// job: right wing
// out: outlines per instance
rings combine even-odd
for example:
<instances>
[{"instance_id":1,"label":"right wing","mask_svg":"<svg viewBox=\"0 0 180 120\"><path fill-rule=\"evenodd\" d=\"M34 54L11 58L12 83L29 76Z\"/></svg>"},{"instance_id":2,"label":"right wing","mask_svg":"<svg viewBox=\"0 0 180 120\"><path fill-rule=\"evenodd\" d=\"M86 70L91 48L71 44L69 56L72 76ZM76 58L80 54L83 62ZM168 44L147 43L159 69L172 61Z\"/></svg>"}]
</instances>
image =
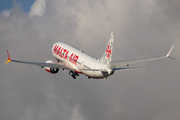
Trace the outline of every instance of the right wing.
<instances>
[{"instance_id":1,"label":"right wing","mask_svg":"<svg viewBox=\"0 0 180 120\"><path fill-rule=\"evenodd\" d=\"M7 49L8 60L4 63L6 64L11 61L12 62L22 63L27 64L36 65L42 67L42 68L45 67L60 68L67 68L63 62L59 63L48 63L34 62L21 61L17 60L11 60L8 50Z\"/></svg>"},{"instance_id":2,"label":"right wing","mask_svg":"<svg viewBox=\"0 0 180 120\"><path fill-rule=\"evenodd\" d=\"M117 61L112 61L111 63L111 67L114 67L115 68L119 66L129 66L136 63L148 61L156 60L166 58L168 58L175 59L169 56L171 52L174 47L174 45L173 45L166 56L151 58L145 59L135 60L131 60Z\"/></svg>"}]
</instances>

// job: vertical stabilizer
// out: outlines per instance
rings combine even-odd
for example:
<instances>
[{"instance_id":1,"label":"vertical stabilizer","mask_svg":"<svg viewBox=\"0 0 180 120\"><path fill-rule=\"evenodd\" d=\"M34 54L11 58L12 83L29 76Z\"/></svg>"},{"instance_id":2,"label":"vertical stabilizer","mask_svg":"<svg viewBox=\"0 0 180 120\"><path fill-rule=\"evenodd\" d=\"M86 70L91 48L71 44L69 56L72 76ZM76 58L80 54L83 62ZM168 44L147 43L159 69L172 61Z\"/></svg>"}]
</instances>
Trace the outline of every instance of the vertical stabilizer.
<instances>
[{"instance_id":1,"label":"vertical stabilizer","mask_svg":"<svg viewBox=\"0 0 180 120\"><path fill-rule=\"evenodd\" d=\"M111 66L111 60L112 56L113 46L114 35L112 32L111 35L107 44L105 52L103 56L100 60L101 64L103 64L107 66L109 69Z\"/></svg>"}]
</instances>

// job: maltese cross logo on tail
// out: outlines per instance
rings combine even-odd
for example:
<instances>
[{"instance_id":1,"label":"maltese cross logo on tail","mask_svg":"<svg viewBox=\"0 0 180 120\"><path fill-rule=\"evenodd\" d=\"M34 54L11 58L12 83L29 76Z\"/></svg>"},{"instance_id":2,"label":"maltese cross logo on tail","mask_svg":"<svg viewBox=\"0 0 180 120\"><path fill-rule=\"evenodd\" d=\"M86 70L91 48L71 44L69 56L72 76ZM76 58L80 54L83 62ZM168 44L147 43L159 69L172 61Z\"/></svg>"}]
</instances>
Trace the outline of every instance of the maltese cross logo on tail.
<instances>
[{"instance_id":1,"label":"maltese cross logo on tail","mask_svg":"<svg viewBox=\"0 0 180 120\"><path fill-rule=\"evenodd\" d=\"M106 49L107 57L110 58L111 53L111 49L109 48L110 46L109 44L108 47Z\"/></svg>"}]
</instances>

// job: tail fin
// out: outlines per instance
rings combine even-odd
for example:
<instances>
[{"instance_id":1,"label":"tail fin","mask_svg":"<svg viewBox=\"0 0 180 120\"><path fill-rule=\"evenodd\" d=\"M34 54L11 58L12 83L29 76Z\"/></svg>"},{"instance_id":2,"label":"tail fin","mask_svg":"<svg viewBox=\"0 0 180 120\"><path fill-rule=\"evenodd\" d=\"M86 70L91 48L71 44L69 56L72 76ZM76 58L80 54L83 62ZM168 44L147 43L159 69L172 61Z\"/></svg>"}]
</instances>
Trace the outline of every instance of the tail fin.
<instances>
[{"instance_id":1,"label":"tail fin","mask_svg":"<svg viewBox=\"0 0 180 120\"><path fill-rule=\"evenodd\" d=\"M102 58L98 60L101 62L99 63L106 65L109 69L111 66L111 60L112 56L113 46L114 35L112 32L111 35L107 44L105 52Z\"/></svg>"}]
</instances>

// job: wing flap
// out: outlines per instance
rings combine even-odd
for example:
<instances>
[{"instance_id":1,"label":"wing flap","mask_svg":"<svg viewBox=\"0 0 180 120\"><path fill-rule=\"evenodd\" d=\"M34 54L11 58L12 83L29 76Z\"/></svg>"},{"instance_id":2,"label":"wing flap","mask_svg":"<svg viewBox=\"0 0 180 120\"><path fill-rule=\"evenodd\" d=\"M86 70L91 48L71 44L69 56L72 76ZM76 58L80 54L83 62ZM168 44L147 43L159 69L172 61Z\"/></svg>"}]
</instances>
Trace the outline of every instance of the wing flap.
<instances>
[{"instance_id":1,"label":"wing flap","mask_svg":"<svg viewBox=\"0 0 180 120\"><path fill-rule=\"evenodd\" d=\"M125 61L127 60L121 61L112 61L111 63L111 67L124 66L129 66L136 63L148 61L156 60L164 58L166 58L166 56L162 56L164 57L160 57L145 59L135 60L131 60L127 61L129 60Z\"/></svg>"},{"instance_id":2,"label":"wing flap","mask_svg":"<svg viewBox=\"0 0 180 120\"><path fill-rule=\"evenodd\" d=\"M25 64L36 65L42 67L46 67L59 68L65 68L65 66L60 64L61 63L48 63L34 62L21 61L15 60L11 60L11 62L24 63Z\"/></svg>"},{"instance_id":3,"label":"wing flap","mask_svg":"<svg viewBox=\"0 0 180 120\"><path fill-rule=\"evenodd\" d=\"M6 64L11 61L12 62L21 63L35 65L42 67L46 67L59 68L66 68L65 64L63 62L59 63L48 63L34 62L23 61L15 60L11 60L8 50L7 51L8 60L4 63Z\"/></svg>"}]
</instances>

